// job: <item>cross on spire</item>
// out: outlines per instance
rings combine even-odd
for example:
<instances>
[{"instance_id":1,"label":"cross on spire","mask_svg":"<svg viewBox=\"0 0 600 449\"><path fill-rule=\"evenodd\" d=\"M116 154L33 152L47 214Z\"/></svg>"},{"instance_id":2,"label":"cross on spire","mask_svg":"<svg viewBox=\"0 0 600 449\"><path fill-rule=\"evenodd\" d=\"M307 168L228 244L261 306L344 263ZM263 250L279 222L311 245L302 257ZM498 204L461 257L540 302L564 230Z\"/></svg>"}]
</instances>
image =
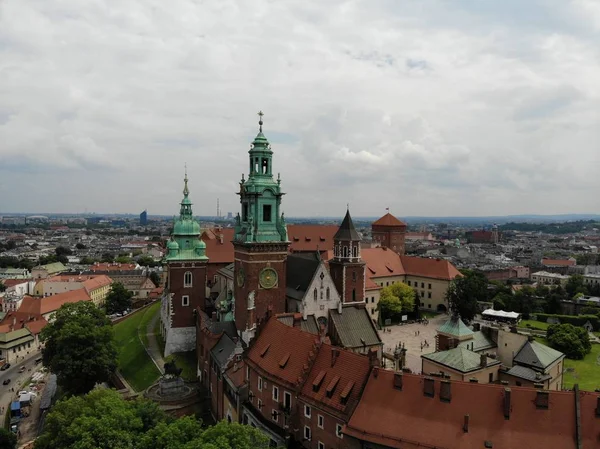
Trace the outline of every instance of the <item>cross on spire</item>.
<instances>
[{"instance_id":1,"label":"cross on spire","mask_svg":"<svg viewBox=\"0 0 600 449\"><path fill-rule=\"evenodd\" d=\"M262 132L262 128L263 122L262 117L263 119L264 113L261 111L259 111L257 115L259 116L259 132Z\"/></svg>"},{"instance_id":2,"label":"cross on spire","mask_svg":"<svg viewBox=\"0 0 600 449\"><path fill-rule=\"evenodd\" d=\"M184 187L183 193L186 198L189 194L188 184L187 169L187 164L186 162L184 166L185 168Z\"/></svg>"}]
</instances>

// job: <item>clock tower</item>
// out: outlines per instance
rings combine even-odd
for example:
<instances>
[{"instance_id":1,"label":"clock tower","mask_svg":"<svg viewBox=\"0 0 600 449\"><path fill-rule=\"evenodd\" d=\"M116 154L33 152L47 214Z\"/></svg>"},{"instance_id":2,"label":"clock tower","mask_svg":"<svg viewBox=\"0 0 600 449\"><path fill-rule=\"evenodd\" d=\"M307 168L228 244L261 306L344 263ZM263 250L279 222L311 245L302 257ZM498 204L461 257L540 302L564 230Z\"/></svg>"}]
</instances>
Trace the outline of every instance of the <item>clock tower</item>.
<instances>
[{"instance_id":1,"label":"clock tower","mask_svg":"<svg viewBox=\"0 0 600 449\"><path fill-rule=\"evenodd\" d=\"M235 233L233 241L235 256L234 318L238 331L247 343L253 338L258 320L270 313L285 313L285 297L286 266L289 244L284 216L281 210L281 199L284 194L281 190L281 178L274 179L273 174L271 146L262 131L263 113L259 112L259 132L252 143L249 152L249 169L248 180L242 175L239 192L241 209L236 218Z\"/></svg>"}]
</instances>

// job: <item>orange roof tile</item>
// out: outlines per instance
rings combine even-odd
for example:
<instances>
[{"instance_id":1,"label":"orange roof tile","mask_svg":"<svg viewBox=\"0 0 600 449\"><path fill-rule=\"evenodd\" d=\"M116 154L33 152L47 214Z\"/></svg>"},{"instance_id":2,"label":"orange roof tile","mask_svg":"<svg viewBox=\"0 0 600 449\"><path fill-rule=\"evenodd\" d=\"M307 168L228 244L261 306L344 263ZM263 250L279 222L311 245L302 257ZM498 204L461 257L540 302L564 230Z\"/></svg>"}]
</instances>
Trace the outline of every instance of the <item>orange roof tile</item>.
<instances>
[{"instance_id":1,"label":"orange roof tile","mask_svg":"<svg viewBox=\"0 0 600 449\"><path fill-rule=\"evenodd\" d=\"M25 325L33 335L35 335L39 334L44 327L48 324L47 320L43 318L40 318L35 320L26 322Z\"/></svg>"},{"instance_id":2,"label":"orange roof tile","mask_svg":"<svg viewBox=\"0 0 600 449\"><path fill-rule=\"evenodd\" d=\"M388 213L384 215L384 216L372 223L372 226L401 226L406 227L406 223L405 223L398 219L396 217L389 213Z\"/></svg>"},{"instance_id":3,"label":"orange roof tile","mask_svg":"<svg viewBox=\"0 0 600 449\"><path fill-rule=\"evenodd\" d=\"M204 231L201 236L202 241L206 244L206 254L209 259L209 263L230 263L234 262L234 248L232 243L231 243L234 237L234 228L212 228Z\"/></svg>"},{"instance_id":4,"label":"orange roof tile","mask_svg":"<svg viewBox=\"0 0 600 449\"><path fill-rule=\"evenodd\" d=\"M89 295L84 288L61 293L55 295L37 299L35 300L39 302L39 313L43 315L57 310L64 304L69 303L73 303L81 301L90 301L91 299ZM20 312L25 302L25 298L19 309Z\"/></svg>"},{"instance_id":5,"label":"orange roof tile","mask_svg":"<svg viewBox=\"0 0 600 449\"><path fill-rule=\"evenodd\" d=\"M0 280L6 288L8 288L25 283L32 281L34 279L3 279L5 280Z\"/></svg>"},{"instance_id":6,"label":"orange roof tile","mask_svg":"<svg viewBox=\"0 0 600 449\"><path fill-rule=\"evenodd\" d=\"M545 258L541 260L542 265L549 266L572 266L576 265L576 261L567 259L566 260L554 259L545 259Z\"/></svg>"},{"instance_id":7,"label":"orange roof tile","mask_svg":"<svg viewBox=\"0 0 600 449\"><path fill-rule=\"evenodd\" d=\"M138 264L132 263L96 263L90 267L91 271L125 271L135 270Z\"/></svg>"},{"instance_id":8,"label":"orange roof tile","mask_svg":"<svg viewBox=\"0 0 600 449\"><path fill-rule=\"evenodd\" d=\"M90 278L82 282L83 287L85 288L88 293L96 289L107 286L111 285L113 282L111 278L105 275L99 275Z\"/></svg>"},{"instance_id":9,"label":"orange roof tile","mask_svg":"<svg viewBox=\"0 0 600 449\"><path fill-rule=\"evenodd\" d=\"M373 278L391 276L404 275L405 271L398 253L389 249L382 247L378 247L374 248L366 248L361 250L361 256L366 264L366 274L367 278Z\"/></svg>"},{"instance_id":10,"label":"orange roof tile","mask_svg":"<svg viewBox=\"0 0 600 449\"><path fill-rule=\"evenodd\" d=\"M291 243L290 248L291 252L303 252L324 251L333 250L334 244L334 236L340 227L336 225L287 225L288 235L288 239Z\"/></svg>"},{"instance_id":11,"label":"orange roof tile","mask_svg":"<svg viewBox=\"0 0 600 449\"><path fill-rule=\"evenodd\" d=\"M316 357L315 349L316 337L314 335L286 325L272 316L263 326L259 334L252 343L247 356L247 362L256 365L265 372L285 382L294 385L298 382L303 373L304 366L308 364L311 352ZM291 355L283 368L280 363L287 354Z\"/></svg>"},{"instance_id":12,"label":"orange roof tile","mask_svg":"<svg viewBox=\"0 0 600 449\"><path fill-rule=\"evenodd\" d=\"M462 275L456 267L446 260L406 256L401 256L402 263L407 275L418 276L437 279L447 280L451 280Z\"/></svg>"},{"instance_id":13,"label":"orange roof tile","mask_svg":"<svg viewBox=\"0 0 600 449\"><path fill-rule=\"evenodd\" d=\"M245 376L245 368L244 370L245 365L244 361L240 361L233 364L226 370L226 374L229 379L233 382L234 386L238 388L244 385L246 381Z\"/></svg>"},{"instance_id":14,"label":"orange roof tile","mask_svg":"<svg viewBox=\"0 0 600 449\"><path fill-rule=\"evenodd\" d=\"M370 368L370 362L367 356L331 346L327 344L323 344L320 349L301 392L303 397L326 406L337 412L347 413L353 410L359 399L369 374ZM332 394L327 394L328 386L338 379ZM333 355L335 350L338 356ZM341 399L345 395L345 400Z\"/></svg>"},{"instance_id":15,"label":"orange roof tile","mask_svg":"<svg viewBox=\"0 0 600 449\"><path fill-rule=\"evenodd\" d=\"M535 448L556 449L575 448L575 404L573 392L549 391L549 409L536 409L536 396L539 390L519 387L511 387L510 418L504 419L504 406L505 387L501 385L463 382L450 382L451 402L441 402L440 397L440 379L435 377L435 397L425 397L423 390L424 377L404 373L402 379L402 390L394 388L394 372L379 369L371 373L359 403L343 433L367 441L393 448L404 449L442 448L447 449L481 449L487 440L496 448ZM581 391L581 432L584 448L597 448L598 420L594 412L599 395ZM468 433L463 431L465 415L469 415Z\"/></svg>"}]
</instances>

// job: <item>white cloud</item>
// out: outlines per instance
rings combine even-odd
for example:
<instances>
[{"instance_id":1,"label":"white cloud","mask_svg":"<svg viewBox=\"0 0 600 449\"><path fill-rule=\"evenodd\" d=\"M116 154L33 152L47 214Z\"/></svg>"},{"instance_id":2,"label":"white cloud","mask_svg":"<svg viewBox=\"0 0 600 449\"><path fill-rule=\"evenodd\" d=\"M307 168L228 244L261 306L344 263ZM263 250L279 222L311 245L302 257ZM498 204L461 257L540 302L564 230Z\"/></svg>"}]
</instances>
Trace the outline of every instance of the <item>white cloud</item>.
<instances>
[{"instance_id":1,"label":"white cloud","mask_svg":"<svg viewBox=\"0 0 600 449\"><path fill-rule=\"evenodd\" d=\"M247 150L256 130L256 110L265 110L265 131L275 150L275 170L280 172L286 192L284 207L287 215L342 214L346 202L351 202L354 215L376 215L389 205L397 215L473 215L519 213L595 212L599 204L588 192L600 187L597 175L600 56L597 46L597 10L593 1L556 2L551 9L542 1L489 3L464 0L449 3L438 0L410 1L271 1L197 0L147 1L6 0L0 3L0 163L2 178L0 211L79 211L85 208L103 211L175 213L180 196L183 163L190 167L190 185L197 214L213 214L217 196L224 210L237 210L236 184L247 167ZM35 173L34 182L19 182L30 173Z\"/></svg>"}]
</instances>

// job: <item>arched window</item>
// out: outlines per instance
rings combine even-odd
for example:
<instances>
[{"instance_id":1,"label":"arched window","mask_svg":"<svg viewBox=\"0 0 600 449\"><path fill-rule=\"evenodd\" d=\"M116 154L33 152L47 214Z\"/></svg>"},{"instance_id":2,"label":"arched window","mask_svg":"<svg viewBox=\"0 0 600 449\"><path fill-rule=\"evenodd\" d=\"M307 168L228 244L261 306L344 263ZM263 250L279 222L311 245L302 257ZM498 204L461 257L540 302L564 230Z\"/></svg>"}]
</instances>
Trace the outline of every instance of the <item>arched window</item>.
<instances>
[{"instance_id":1,"label":"arched window","mask_svg":"<svg viewBox=\"0 0 600 449\"><path fill-rule=\"evenodd\" d=\"M345 246L343 248L343 257L347 258L348 256L348 248L349 247Z\"/></svg>"},{"instance_id":2,"label":"arched window","mask_svg":"<svg viewBox=\"0 0 600 449\"><path fill-rule=\"evenodd\" d=\"M316 301L318 298L318 293L316 287L313 292L314 300Z\"/></svg>"},{"instance_id":3,"label":"arched window","mask_svg":"<svg viewBox=\"0 0 600 449\"><path fill-rule=\"evenodd\" d=\"M357 278L356 272L354 270L352 273L352 281L355 282L356 282Z\"/></svg>"},{"instance_id":4,"label":"arched window","mask_svg":"<svg viewBox=\"0 0 600 449\"><path fill-rule=\"evenodd\" d=\"M188 271L189 272L185 272L184 277L184 287L192 287L193 282L192 281L192 273Z\"/></svg>"},{"instance_id":5,"label":"arched window","mask_svg":"<svg viewBox=\"0 0 600 449\"><path fill-rule=\"evenodd\" d=\"M352 249L353 257L358 257L358 246L354 246Z\"/></svg>"},{"instance_id":6,"label":"arched window","mask_svg":"<svg viewBox=\"0 0 600 449\"><path fill-rule=\"evenodd\" d=\"M353 289L352 292L352 301L355 302L356 300L356 289Z\"/></svg>"},{"instance_id":7,"label":"arched window","mask_svg":"<svg viewBox=\"0 0 600 449\"><path fill-rule=\"evenodd\" d=\"M331 288L327 287L326 292L326 299L329 300L330 298L330 289Z\"/></svg>"}]
</instances>

